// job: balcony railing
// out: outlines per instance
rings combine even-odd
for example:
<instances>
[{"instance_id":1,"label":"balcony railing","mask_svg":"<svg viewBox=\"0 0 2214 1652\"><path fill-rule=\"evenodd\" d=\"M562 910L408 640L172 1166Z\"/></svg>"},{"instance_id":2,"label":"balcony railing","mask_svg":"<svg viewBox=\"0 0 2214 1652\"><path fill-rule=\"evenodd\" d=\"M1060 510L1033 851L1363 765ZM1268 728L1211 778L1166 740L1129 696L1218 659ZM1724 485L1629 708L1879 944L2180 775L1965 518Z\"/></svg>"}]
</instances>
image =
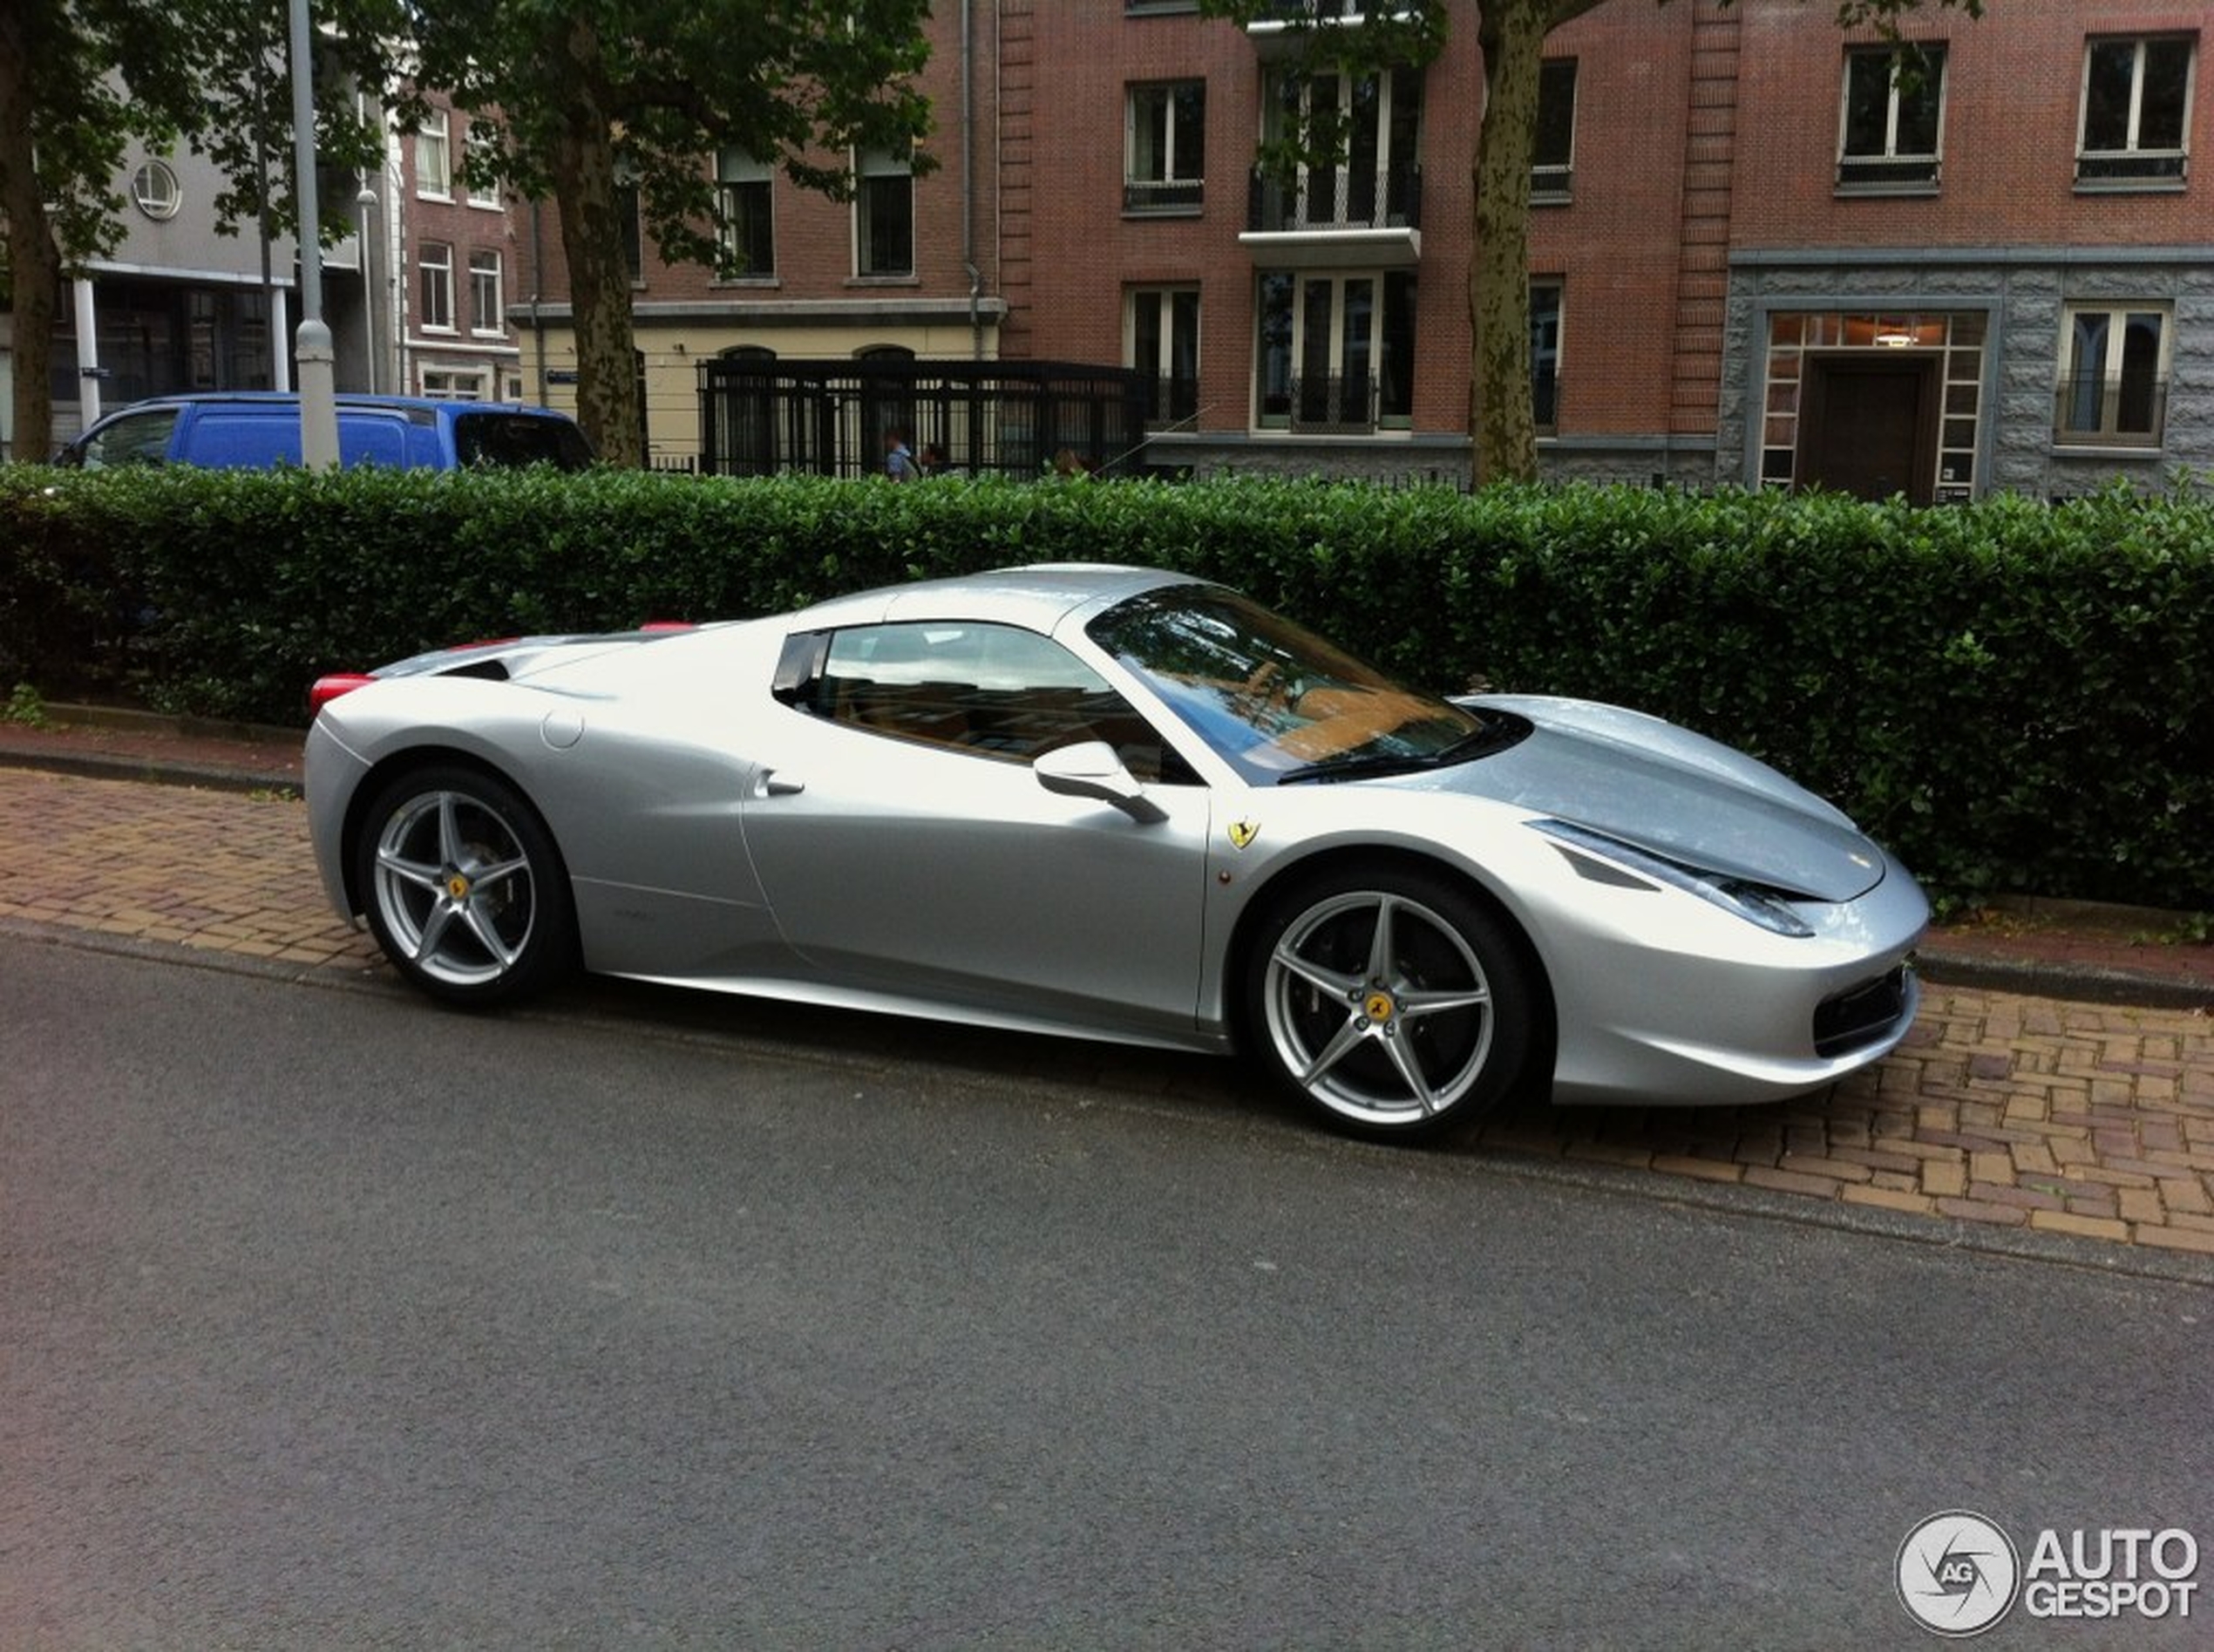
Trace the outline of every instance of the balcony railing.
<instances>
[{"instance_id":1,"label":"balcony railing","mask_svg":"<svg viewBox=\"0 0 2214 1652\"><path fill-rule=\"evenodd\" d=\"M2054 440L2061 445L2156 448L2162 445L2168 384L2164 381L2128 375L2119 378L2093 375L2063 377L2055 393Z\"/></svg>"},{"instance_id":2,"label":"balcony railing","mask_svg":"<svg viewBox=\"0 0 2214 1652\"><path fill-rule=\"evenodd\" d=\"M1255 233L1292 233L1363 228L1420 228L1422 182L1418 166L1389 169L1303 169L1289 177L1256 167L1250 177L1247 228Z\"/></svg>"},{"instance_id":3,"label":"balcony railing","mask_svg":"<svg viewBox=\"0 0 2214 1652\"><path fill-rule=\"evenodd\" d=\"M1199 411L1199 381L1195 377L1171 376L1145 378L1143 382L1145 398L1145 417L1149 425L1161 427L1195 418Z\"/></svg>"},{"instance_id":4,"label":"balcony railing","mask_svg":"<svg viewBox=\"0 0 2214 1652\"><path fill-rule=\"evenodd\" d=\"M1294 377L1289 382L1290 427L1294 432L1317 434L1368 434L1376 430L1380 384L1372 375L1341 377Z\"/></svg>"},{"instance_id":5,"label":"balcony railing","mask_svg":"<svg viewBox=\"0 0 2214 1652\"><path fill-rule=\"evenodd\" d=\"M1941 164L1937 157L1848 156L1839 160L1836 189L1844 194L1859 193L1871 194L1930 191L1939 187Z\"/></svg>"},{"instance_id":6,"label":"balcony railing","mask_svg":"<svg viewBox=\"0 0 2214 1652\"><path fill-rule=\"evenodd\" d=\"M2088 152L2078 155L2075 179L2078 186L2093 187L2181 187L2188 177L2188 155L2181 150L2163 151Z\"/></svg>"},{"instance_id":7,"label":"balcony railing","mask_svg":"<svg viewBox=\"0 0 2214 1652\"><path fill-rule=\"evenodd\" d=\"M1203 205L1205 186L1199 180L1126 180L1124 188L1124 211L1132 214L1172 214L1197 212Z\"/></svg>"}]
</instances>

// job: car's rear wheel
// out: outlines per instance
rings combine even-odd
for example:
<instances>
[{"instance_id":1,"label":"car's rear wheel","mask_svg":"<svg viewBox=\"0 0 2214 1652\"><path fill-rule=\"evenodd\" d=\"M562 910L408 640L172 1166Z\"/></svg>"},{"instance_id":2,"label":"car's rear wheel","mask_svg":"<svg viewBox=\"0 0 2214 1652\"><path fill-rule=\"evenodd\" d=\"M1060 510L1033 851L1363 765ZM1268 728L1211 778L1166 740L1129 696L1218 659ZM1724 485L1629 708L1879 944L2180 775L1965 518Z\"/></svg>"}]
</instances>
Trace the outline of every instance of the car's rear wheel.
<instances>
[{"instance_id":1,"label":"car's rear wheel","mask_svg":"<svg viewBox=\"0 0 2214 1652\"><path fill-rule=\"evenodd\" d=\"M1472 1124L1512 1088L1530 1048L1534 1005L1529 971L1510 928L1479 901L1446 878L1409 867L1344 867L1297 887L1272 906L1255 936L1246 972L1246 1023L1255 1053L1282 1087L1336 1127L1371 1137L1415 1140Z\"/></svg>"},{"instance_id":2,"label":"car's rear wheel","mask_svg":"<svg viewBox=\"0 0 2214 1652\"><path fill-rule=\"evenodd\" d=\"M387 786L369 812L357 844L357 887L363 892L371 928L384 953L411 982L436 997L479 1006L511 1000L542 987L568 969L574 957L574 911L564 870L550 834L533 808L512 787L487 773L442 765L413 772Z\"/></svg>"}]
</instances>

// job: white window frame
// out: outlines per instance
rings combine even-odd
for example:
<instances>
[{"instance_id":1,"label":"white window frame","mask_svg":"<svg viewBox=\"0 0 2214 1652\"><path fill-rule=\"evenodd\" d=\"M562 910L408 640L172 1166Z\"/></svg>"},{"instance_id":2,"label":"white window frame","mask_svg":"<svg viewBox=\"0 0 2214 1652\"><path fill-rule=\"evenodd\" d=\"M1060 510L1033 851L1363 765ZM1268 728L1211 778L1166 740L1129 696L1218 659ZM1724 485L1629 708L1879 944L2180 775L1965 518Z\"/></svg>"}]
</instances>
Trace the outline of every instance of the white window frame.
<instances>
[{"instance_id":1,"label":"white window frame","mask_svg":"<svg viewBox=\"0 0 2214 1652\"><path fill-rule=\"evenodd\" d=\"M769 260L766 269L747 269L733 275L718 277L725 280L768 282L777 278L777 222L774 181L776 172L773 162L758 159L737 147L719 150L716 160L716 183L719 208L725 221L717 229L717 240L725 255L734 259L744 249L737 246L732 221L736 189L741 186L768 185Z\"/></svg>"},{"instance_id":2,"label":"white window frame","mask_svg":"<svg viewBox=\"0 0 2214 1652\"><path fill-rule=\"evenodd\" d=\"M857 280L912 281L917 275L919 261L918 227L912 162L888 149L855 151L852 160L857 184L852 211L852 270ZM867 180L892 177L904 179L908 193L907 262L903 269L866 269L863 253L866 241Z\"/></svg>"},{"instance_id":3,"label":"white window frame","mask_svg":"<svg viewBox=\"0 0 2214 1652\"><path fill-rule=\"evenodd\" d=\"M2076 186L2110 188L2181 187L2188 173L2189 143L2195 99L2199 41L2195 34L2154 30L2141 35L2095 35L2086 37L2080 84L2076 148ZM2148 51L2155 43L2188 42L2189 56L2179 126L2182 143L2177 148L2147 149L2141 146ZM2126 146L2121 149L2090 150L2086 146L2090 114L2092 61L2098 49L2126 43L2135 47ZM2120 160L2163 161L2172 159L2177 163L2175 172L2147 171L2086 178L2085 164Z\"/></svg>"},{"instance_id":4,"label":"white window frame","mask_svg":"<svg viewBox=\"0 0 2214 1652\"><path fill-rule=\"evenodd\" d=\"M1191 383L1196 401L1200 382L1205 322L1200 299L1201 286L1195 282L1143 283L1126 289L1124 296L1123 360L1132 369L1164 386L1174 380L1177 357L1176 300L1187 295L1192 298ZM1138 313L1142 302L1150 298L1159 304L1161 316L1153 362L1138 359ZM1156 409L1165 419L1172 416L1166 411Z\"/></svg>"},{"instance_id":5,"label":"white window frame","mask_svg":"<svg viewBox=\"0 0 2214 1652\"><path fill-rule=\"evenodd\" d=\"M2166 398L2170 382L2175 332L2173 305L2165 301L2131 301L2102 300L2065 303L2058 357L2054 442L2062 447L2159 449L2165 442ZM2150 430L2125 432L2119 428L2120 404L2124 387L2124 354L2130 317L2156 316L2161 326L2151 391L2154 409ZM2079 317L2092 315L2107 316L2108 327L2098 366L2100 421L2096 431L2070 427L2068 421L2081 374L2074 371Z\"/></svg>"},{"instance_id":6,"label":"white window frame","mask_svg":"<svg viewBox=\"0 0 2214 1652\"><path fill-rule=\"evenodd\" d=\"M148 158L135 170L132 181L132 199L138 209L148 218L160 222L174 218L181 206L181 187L174 169L160 158Z\"/></svg>"},{"instance_id":7,"label":"white window frame","mask_svg":"<svg viewBox=\"0 0 2214 1652\"><path fill-rule=\"evenodd\" d=\"M1565 66L1569 81L1569 147L1565 160L1539 163L1534 155L1531 173L1532 200L1539 204L1557 204L1571 200L1577 142L1581 81L1579 59L1572 56L1545 58L1541 64L1540 106L1543 110L1543 73L1551 70L1557 76Z\"/></svg>"},{"instance_id":8,"label":"white window frame","mask_svg":"<svg viewBox=\"0 0 2214 1652\"><path fill-rule=\"evenodd\" d=\"M1297 120L1303 125L1312 119L1316 87L1328 82L1340 112L1352 108L1362 80L1373 78L1377 86L1374 121L1375 215L1380 220L1390 216L1389 194L1393 178L1419 173L1429 94L1428 77L1423 71L1385 67L1368 76L1326 67L1310 74L1281 70L1264 78L1261 112L1263 140L1281 138L1287 111L1284 90L1287 78L1297 89ZM1352 146L1328 167L1301 167L1291 191L1289 228L1329 228L1343 225L1351 208L1356 173ZM1409 73L1418 106L1416 127L1409 135L1415 153L1402 156L1395 152L1401 73ZM1314 196L1317 187L1328 187L1331 199L1319 208Z\"/></svg>"},{"instance_id":9,"label":"white window frame","mask_svg":"<svg viewBox=\"0 0 2214 1652\"><path fill-rule=\"evenodd\" d=\"M1204 203L1206 80L1202 77L1186 77L1172 79L1127 83L1125 89L1124 211L1150 214L1198 212ZM1188 157L1178 153L1175 105L1178 92L1197 86L1201 100L1198 153ZM1146 104L1157 101L1161 111L1160 176L1141 175L1139 160Z\"/></svg>"},{"instance_id":10,"label":"white window frame","mask_svg":"<svg viewBox=\"0 0 2214 1652\"><path fill-rule=\"evenodd\" d=\"M471 207L495 210L500 209L503 205L499 186L496 183L481 186L472 183L466 186L466 201ZM482 123L464 121L462 130L465 161L465 148L475 144L477 133Z\"/></svg>"},{"instance_id":11,"label":"white window frame","mask_svg":"<svg viewBox=\"0 0 2214 1652\"><path fill-rule=\"evenodd\" d=\"M1392 278L1412 275L1413 271L1395 268L1298 267L1290 269L1257 272L1256 281L1273 275L1287 275L1293 282L1287 389L1302 379L1312 316L1306 292L1310 283L1327 282L1331 288L1328 337L1321 347L1329 369L1326 377L1341 383L1348 381L1348 289L1353 282L1368 282L1371 288L1366 341L1367 379L1377 411L1373 419L1357 416L1339 421L1348 427L1344 433L1389 434L1411 429L1412 377L1421 349L1416 343L1414 359L1392 364L1406 375L1411 411L1402 413L1385 413L1382 403L1389 330L1387 324L1388 295ZM1280 419L1261 411L1265 390L1261 371L1260 341L1257 338L1253 387L1254 427L1299 433L1301 422L1296 392L1289 412ZM1266 319L1256 292L1255 327Z\"/></svg>"},{"instance_id":12,"label":"white window frame","mask_svg":"<svg viewBox=\"0 0 2214 1652\"><path fill-rule=\"evenodd\" d=\"M440 110L430 111L415 134L416 192L418 198L438 201L452 201L452 118L449 111Z\"/></svg>"},{"instance_id":13,"label":"white window frame","mask_svg":"<svg viewBox=\"0 0 2214 1652\"><path fill-rule=\"evenodd\" d=\"M457 401L479 402L487 399L487 377L484 368L426 364L420 370L420 394L428 398Z\"/></svg>"},{"instance_id":14,"label":"white window frame","mask_svg":"<svg viewBox=\"0 0 2214 1652\"><path fill-rule=\"evenodd\" d=\"M1940 177L1951 79L1949 43L1936 40L1885 45L1848 47L1844 53L1838 110L1837 187L1842 194L1925 193L1937 187ZM1928 153L1902 151L1898 148L1902 100L1898 73L1902 58L1917 51L1935 62L1938 104L1932 148ZM1884 143L1880 153L1850 152L1848 147L1855 65L1878 60L1887 67L1887 84ZM1847 180L1846 168L1854 166L1891 167L1898 176ZM1926 166L1927 176L1915 175Z\"/></svg>"},{"instance_id":15,"label":"white window frame","mask_svg":"<svg viewBox=\"0 0 2214 1652\"><path fill-rule=\"evenodd\" d=\"M419 325L424 332L452 333L457 330L452 244L445 241L425 241L418 244ZM442 309L442 320L432 320L433 310ZM439 302L435 306L431 301L435 293Z\"/></svg>"},{"instance_id":16,"label":"white window frame","mask_svg":"<svg viewBox=\"0 0 2214 1652\"><path fill-rule=\"evenodd\" d=\"M1561 275L1545 275L1531 279L1529 285L1531 326L1531 391L1534 412L1541 362L1550 357L1552 419L1538 421L1539 433L1557 435L1559 425L1559 408L1562 364L1565 359L1566 278ZM1541 349L1537 325L1543 313L1537 300L1540 291L1552 293L1552 337L1550 350Z\"/></svg>"},{"instance_id":17,"label":"white window frame","mask_svg":"<svg viewBox=\"0 0 2214 1652\"><path fill-rule=\"evenodd\" d=\"M504 259L497 249L472 248L468 255L472 331L479 336L504 337L506 330L504 295ZM491 304L485 304L486 278L488 275Z\"/></svg>"}]
</instances>

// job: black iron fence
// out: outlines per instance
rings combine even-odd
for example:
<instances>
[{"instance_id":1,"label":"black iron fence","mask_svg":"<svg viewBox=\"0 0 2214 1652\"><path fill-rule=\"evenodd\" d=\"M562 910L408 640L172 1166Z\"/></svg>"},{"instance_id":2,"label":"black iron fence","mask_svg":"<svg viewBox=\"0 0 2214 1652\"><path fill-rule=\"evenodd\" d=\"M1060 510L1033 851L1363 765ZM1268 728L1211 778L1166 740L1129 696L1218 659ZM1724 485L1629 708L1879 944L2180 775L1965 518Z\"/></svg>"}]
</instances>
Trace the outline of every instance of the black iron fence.
<instances>
[{"instance_id":1,"label":"black iron fence","mask_svg":"<svg viewBox=\"0 0 2214 1652\"><path fill-rule=\"evenodd\" d=\"M1410 166L1399 167L1301 168L1287 175L1258 168L1250 174L1247 229L1260 234L1349 228L1420 228L1422 188L1421 168Z\"/></svg>"},{"instance_id":2,"label":"black iron fence","mask_svg":"<svg viewBox=\"0 0 2214 1652\"><path fill-rule=\"evenodd\" d=\"M891 438L897 434L927 473L1034 477L1053 471L1119 474L1141 470L1147 419L1160 394L1158 380L1132 370L1056 362L732 358L705 361L700 366L703 473L757 476L798 472L852 477L884 473Z\"/></svg>"},{"instance_id":3,"label":"black iron fence","mask_svg":"<svg viewBox=\"0 0 2214 1652\"><path fill-rule=\"evenodd\" d=\"M1373 375L1335 376L1295 376L1290 382L1290 425L1293 432L1303 433L1368 433L1376 427L1379 386Z\"/></svg>"}]
</instances>

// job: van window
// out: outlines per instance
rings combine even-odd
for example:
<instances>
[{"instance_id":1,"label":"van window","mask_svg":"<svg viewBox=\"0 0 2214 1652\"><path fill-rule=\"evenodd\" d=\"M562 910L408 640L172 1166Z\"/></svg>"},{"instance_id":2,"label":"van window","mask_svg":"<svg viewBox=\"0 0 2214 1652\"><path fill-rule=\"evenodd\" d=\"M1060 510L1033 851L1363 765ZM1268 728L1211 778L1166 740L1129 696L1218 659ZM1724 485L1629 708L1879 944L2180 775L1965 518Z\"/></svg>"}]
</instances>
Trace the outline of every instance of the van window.
<instances>
[{"instance_id":1,"label":"van window","mask_svg":"<svg viewBox=\"0 0 2214 1652\"><path fill-rule=\"evenodd\" d=\"M458 413L454 419L454 439L458 462L465 467L478 465L519 466L544 463L568 471L585 469L592 461L592 452L581 432L566 419L521 413L486 411Z\"/></svg>"},{"instance_id":2,"label":"van window","mask_svg":"<svg viewBox=\"0 0 2214 1652\"><path fill-rule=\"evenodd\" d=\"M131 463L154 464L165 462L178 416L178 409L172 406L120 415L85 436L74 450L73 461L88 469Z\"/></svg>"},{"instance_id":3,"label":"van window","mask_svg":"<svg viewBox=\"0 0 2214 1652\"><path fill-rule=\"evenodd\" d=\"M210 407L202 411L194 426L187 443L187 456L196 464L216 468L261 468L302 463L301 418L297 405L238 408ZM391 417L341 408L336 413L342 465L349 466L367 463L402 466L407 463L404 422Z\"/></svg>"}]
</instances>

